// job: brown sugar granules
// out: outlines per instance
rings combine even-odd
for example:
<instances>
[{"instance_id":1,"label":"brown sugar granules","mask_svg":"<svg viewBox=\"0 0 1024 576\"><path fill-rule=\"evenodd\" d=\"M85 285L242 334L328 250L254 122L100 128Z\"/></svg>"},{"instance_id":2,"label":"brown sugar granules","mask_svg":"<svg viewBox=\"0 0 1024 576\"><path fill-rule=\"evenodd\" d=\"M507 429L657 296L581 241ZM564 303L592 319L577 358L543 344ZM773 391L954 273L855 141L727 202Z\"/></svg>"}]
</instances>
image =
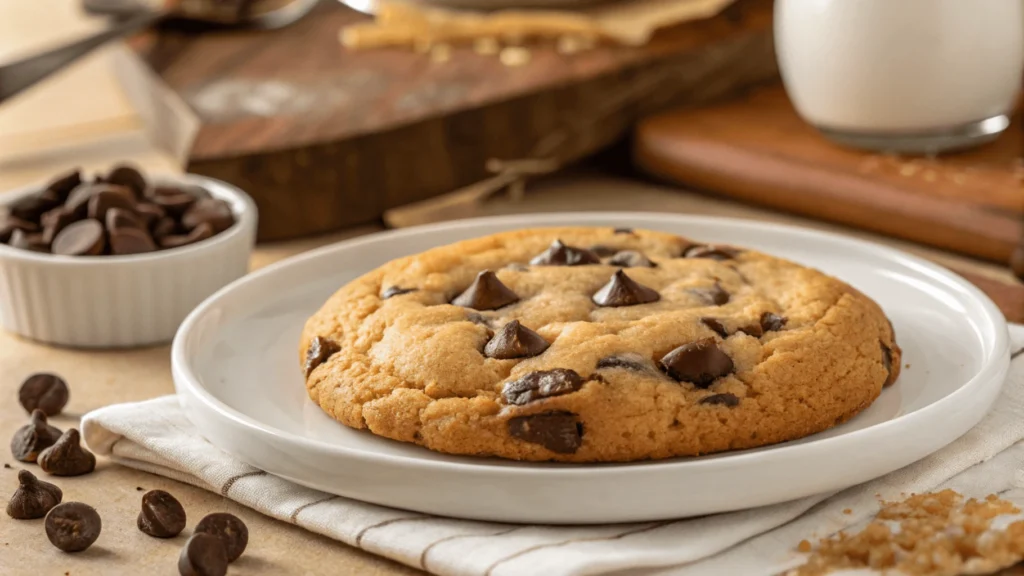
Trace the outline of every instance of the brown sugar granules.
<instances>
[{"instance_id":1,"label":"brown sugar granules","mask_svg":"<svg viewBox=\"0 0 1024 576\"><path fill-rule=\"evenodd\" d=\"M1015 505L992 494L983 500L967 499L952 489L934 493L915 494L900 502L885 502L876 517L857 534L839 533L812 546L808 541L801 541L797 550L813 553L804 565L789 572L789 576L818 576L837 570L865 568L913 575L956 576L962 574L986 574L1012 565L1024 559L1024 517Z\"/></svg>"}]
</instances>

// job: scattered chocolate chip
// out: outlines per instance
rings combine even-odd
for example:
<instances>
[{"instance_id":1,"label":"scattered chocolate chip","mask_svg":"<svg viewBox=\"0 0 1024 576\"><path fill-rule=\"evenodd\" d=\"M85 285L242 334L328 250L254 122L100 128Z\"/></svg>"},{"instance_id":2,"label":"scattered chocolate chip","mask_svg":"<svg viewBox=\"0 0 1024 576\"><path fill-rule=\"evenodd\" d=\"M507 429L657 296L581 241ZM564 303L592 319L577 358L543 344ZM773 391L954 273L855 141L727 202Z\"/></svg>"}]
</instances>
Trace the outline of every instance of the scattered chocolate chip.
<instances>
[{"instance_id":1,"label":"scattered chocolate chip","mask_svg":"<svg viewBox=\"0 0 1024 576\"><path fill-rule=\"evenodd\" d=\"M689 258L707 258L719 261L732 259L738 254L738 250L730 247L707 245L694 245L685 249L683 253L684 257Z\"/></svg>"},{"instance_id":2,"label":"scattered chocolate chip","mask_svg":"<svg viewBox=\"0 0 1024 576\"><path fill-rule=\"evenodd\" d=\"M715 332L724 339L728 337L729 333L721 322L715 318L703 317L700 320L704 325Z\"/></svg>"},{"instance_id":3,"label":"scattered chocolate chip","mask_svg":"<svg viewBox=\"0 0 1024 576\"><path fill-rule=\"evenodd\" d=\"M602 358L597 362L596 369L602 369L619 368L636 371L649 371L651 367L643 356L633 353L626 353L618 355Z\"/></svg>"},{"instance_id":4,"label":"scattered chocolate chip","mask_svg":"<svg viewBox=\"0 0 1024 576\"><path fill-rule=\"evenodd\" d=\"M417 291L417 288L404 288L397 286L390 286L382 292L381 299L385 300L395 296L410 293Z\"/></svg>"},{"instance_id":5,"label":"scattered chocolate chip","mask_svg":"<svg viewBox=\"0 0 1024 576\"><path fill-rule=\"evenodd\" d=\"M51 446L42 451L38 457L38 464L43 471L49 474L57 476L76 476L89 473L94 470L96 462L95 456L80 444L80 432L76 429L70 428Z\"/></svg>"},{"instance_id":6,"label":"scattered chocolate chip","mask_svg":"<svg viewBox=\"0 0 1024 576\"><path fill-rule=\"evenodd\" d=\"M614 273L610 281L595 293L592 297L592 301L599 306L616 307L638 305L658 301L660 297L657 291L636 282L630 278L620 269Z\"/></svg>"},{"instance_id":7,"label":"scattered chocolate chip","mask_svg":"<svg viewBox=\"0 0 1024 576\"><path fill-rule=\"evenodd\" d=\"M233 562L239 558L247 547L248 539L248 529L242 520L230 513L214 513L206 516L196 526L194 532L198 534L210 534L220 539L227 554L227 562Z\"/></svg>"},{"instance_id":8,"label":"scattered chocolate chip","mask_svg":"<svg viewBox=\"0 0 1024 576\"><path fill-rule=\"evenodd\" d=\"M502 283L492 271L487 270L479 273L472 284L463 292L454 298L451 302L452 304L478 310L494 310L516 302L520 299L515 293Z\"/></svg>"},{"instance_id":9,"label":"scattered chocolate chip","mask_svg":"<svg viewBox=\"0 0 1024 576\"><path fill-rule=\"evenodd\" d=\"M615 254L608 262L610 265L622 267L656 267L656 265L643 254L637 251L629 250L624 250Z\"/></svg>"},{"instance_id":10,"label":"scattered chocolate chip","mask_svg":"<svg viewBox=\"0 0 1024 576\"><path fill-rule=\"evenodd\" d=\"M3 466L4 469L12 469L12 468L9 463L4 463Z\"/></svg>"},{"instance_id":11,"label":"scattered chocolate chip","mask_svg":"<svg viewBox=\"0 0 1024 576\"><path fill-rule=\"evenodd\" d=\"M716 282L713 286L709 287L690 289L690 292L703 299L708 303L718 306L724 305L730 301L730 294L726 291Z\"/></svg>"},{"instance_id":12,"label":"scattered chocolate chip","mask_svg":"<svg viewBox=\"0 0 1024 576\"><path fill-rule=\"evenodd\" d=\"M763 335L764 331L763 327L758 323L752 323L752 324L742 327L737 330L739 332L743 332L755 338L759 338Z\"/></svg>"},{"instance_id":13,"label":"scattered chocolate chip","mask_svg":"<svg viewBox=\"0 0 1024 576\"><path fill-rule=\"evenodd\" d=\"M764 312L760 318L760 325L764 332L775 331L782 330L788 319L769 312Z\"/></svg>"},{"instance_id":14,"label":"scattered chocolate chip","mask_svg":"<svg viewBox=\"0 0 1024 576\"><path fill-rule=\"evenodd\" d=\"M157 246L148 232L142 228L123 228L116 231L111 231L109 234L111 253L114 255L128 255L152 252L157 250Z\"/></svg>"},{"instance_id":15,"label":"scattered chocolate chip","mask_svg":"<svg viewBox=\"0 0 1024 576\"><path fill-rule=\"evenodd\" d=\"M614 234L633 234L634 232L633 228L625 227L614 228Z\"/></svg>"},{"instance_id":16,"label":"scattered chocolate chip","mask_svg":"<svg viewBox=\"0 0 1024 576\"><path fill-rule=\"evenodd\" d=\"M230 228L235 222L231 207L226 201L214 198L204 198L195 202L182 216L182 224L187 230L191 230L204 223L209 224L214 234L218 234Z\"/></svg>"},{"instance_id":17,"label":"scattered chocolate chip","mask_svg":"<svg viewBox=\"0 0 1024 576\"><path fill-rule=\"evenodd\" d=\"M738 397L730 393L722 393L708 396L699 401L700 404L717 405L721 405L729 407L734 407L738 405L740 401Z\"/></svg>"},{"instance_id":18,"label":"scattered chocolate chip","mask_svg":"<svg viewBox=\"0 0 1024 576\"><path fill-rule=\"evenodd\" d=\"M57 375L48 373L37 373L29 376L21 385L18 396L19 401L29 415L36 409L42 410L49 417L59 415L69 400L69 389L65 381Z\"/></svg>"},{"instance_id":19,"label":"scattered chocolate chip","mask_svg":"<svg viewBox=\"0 0 1024 576\"><path fill-rule=\"evenodd\" d=\"M66 201L71 191L82 183L81 172L77 168L55 178L45 187L56 194L62 202Z\"/></svg>"},{"instance_id":20,"label":"scattered chocolate chip","mask_svg":"<svg viewBox=\"0 0 1024 576\"><path fill-rule=\"evenodd\" d=\"M62 431L48 424L46 415L42 410L36 409L31 413L30 423L18 429L13 436L10 446L13 457L22 462L36 462L40 452L53 445L62 436Z\"/></svg>"},{"instance_id":21,"label":"scattered chocolate chip","mask_svg":"<svg viewBox=\"0 0 1024 576\"><path fill-rule=\"evenodd\" d=\"M178 562L178 568L180 576L223 576L227 573L228 561L225 549L219 538L208 534L197 533L190 537L181 551Z\"/></svg>"},{"instance_id":22,"label":"scattered chocolate chip","mask_svg":"<svg viewBox=\"0 0 1024 576\"><path fill-rule=\"evenodd\" d=\"M593 253L598 256L602 258L611 256L617 253L619 250L615 248L603 245L593 245L588 249Z\"/></svg>"},{"instance_id":23,"label":"scattered chocolate chip","mask_svg":"<svg viewBox=\"0 0 1024 576\"><path fill-rule=\"evenodd\" d=\"M121 190L116 191L105 191L94 194L89 200L87 206L87 217L96 220L100 222L104 222L108 211L114 208L119 208L126 211L134 211L135 200L127 197Z\"/></svg>"},{"instance_id":24,"label":"scattered chocolate chip","mask_svg":"<svg viewBox=\"0 0 1024 576\"><path fill-rule=\"evenodd\" d=\"M571 454L576 452L582 443L582 423L578 422L576 415L568 412L551 412L547 413L511 418L508 422L508 428L510 436L532 443L540 445L555 453L564 454Z\"/></svg>"},{"instance_id":25,"label":"scattered chocolate chip","mask_svg":"<svg viewBox=\"0 0 1024 576\"><path fill-rule=\"evenodd\" d=\"M591 264L596 264L600 263L600 258L592 252L586 249L565 245L561 240L556 239L547 250L530 260L531 265L571 266Z\"/></svg>"},{"instance_id":26,"label":"scattered chocolate chip","mask_svg":"<svg viewBox=\"0 0 1024 576\"><path fill-rule=\"evenodd\" d=\"M53 254L69 256L94 256L102 254L106 245L105 234L102 226L98 221L91 219L76 222L66 227L55 237L52 247Z\"/></svg>"},{"instance_id":27,"label":"scattered chocolate chip","mask_svg":"<svg viewBox=\"0 0 1024 576\"><path fill-rule=\"evenodd\" d=\"M97 511L92 507L86 504L78 502L66 502L55 506L47 513L44 524L47 537L54 546L65 552L78 552L89 548L99 537L102 527L102 521Z\"/></svg>"},{"instance_id":28,"label":"scattered chocolate chip","mask_svg":"<svg viewBox=\"0 0 1024 576\"><path fill-rule=\"evenodd\" d=\"M542 353L549 347L549 343L539 334L524 326L516 319L508 323L488 341L484 348L485 356L498 359L511 359L537 356Z\"/></svg>"},{"instance_id":29,"label":"scattered chocolate chip","mask_svg":"<svg viewBox=\"0 0 1024 576\"><path fill-rule=\"evenodd\" d=\"M51 245L56 236L68 226L78 220L73 214L62 206L52 209L41 216L42 230L42 240L47 246Z\"/></svg>"},{"instance_id":30,"label":"scattered chocolate chip","mask_svg":"<svg viewBox=\"0 0 1024 576\"><path fill-rule=\"evenodd\" d=\"M733 372L734 366L731 358L719 348L714 338L706 338L701 340L679 346L664 356L660 361L661 368L673 379L692 383L699 388L707 388L717 379Z\"/></svg>"},{"instance_id":31,"label":"scattered chocolate chip","mask_svg":"<svg viewBox=\"0 0 1024 576\"><path fill-rule=\"evenodd\" d=\"M7 505L5 513L12 518L22 520L43 518L53 508L61 502L63 495L61 489L55 485L47 482L38 480L32 473L26 470L21 470L18 475L19 487L14 493Z\"/></svg>"},{"instance_id":32,"label":"scattered chocolate chip","mask_svg":"<svg viewBox=\"0 0 1024 576\"><path fill-rule=\"evenodd\" d=\"M306 354L304 369L306 378L308 378L313 371L325 361L336 353L340 352L341 348L339 344L326 338L316 336L311 341Z\"/></svg>"},{"instance_id":33,"label":"scattered chocolate chip","mask_svg":"<svg viewBox=\"0 0 1024 576\"><path fill-rule=\"evenodd\" d=\"M28 233L20 229L15 229L11 234L8 243L9 246L23 250L37 252L49 252L49 245L45 242L43 234L39 233Z\"/></svg>"},{"instance_id":34,"label":"scattered chocolate chip","mask_svg":"<svg viewBox=\"0 0 1024 576\"><path fill-rule=\"evenodd\" d=\"M214 233L212 227L207 223L202 223L192 230L186 235L168 235L159 238L159 243L162 248L167 249L176 248L194 244L212 237Z\"/></svg>"},{"instance_id":35,"label":"scattered chocolate chip","mask_svg":"<svg viewBox=\"0 0 1024 576\"><path fill-rule=\"evenodd\" d=\"M887 373L887 377L882 386L890 386L895 380L895 376L892 369L892 351L890 348L880 341L880 345L882 353L882 357L883 365Z\"/></svg>"},{"instance_id":36,"label":"scattered chocolate chip","mask_svg":"<svg viewBox=\"0 0 1024 576\"><path fill-rule=\"evenodd\" d=\"M148 188L148 183L142 173L136 168L130 165L124 164L115 166L105 177L106 182L116 185L123 186L131 190L137 199L142 199L146 195Z\"/></svg>"},{"instance_id":37,"label":"scattered chocolate chip","mask_svg":"<svg viewBox=\"0 0 1024 576\"><path fill-rule=\"evenodd\" d=\"M171 538L176 536L186 527L186 512L178 500L166 491L160 490L153 490L143 495L141 505L141 510L137 519L137 525L139 530L148 535L158 538Z\"/></svg>"},{"instance_id":38,"label":"scattered chocolate chip","mask_svg":"<svg viewBox=\"0 0 1024 576\"><path fill-rule=\"evenodd\" d=\"M584 381L578 373L570 369L558 369L531 372L514 381L507 382L503 387L502 395L506 403L514 405L524 405L537 400L574 392L581 388Z\"/></svg>"}]
</instances>

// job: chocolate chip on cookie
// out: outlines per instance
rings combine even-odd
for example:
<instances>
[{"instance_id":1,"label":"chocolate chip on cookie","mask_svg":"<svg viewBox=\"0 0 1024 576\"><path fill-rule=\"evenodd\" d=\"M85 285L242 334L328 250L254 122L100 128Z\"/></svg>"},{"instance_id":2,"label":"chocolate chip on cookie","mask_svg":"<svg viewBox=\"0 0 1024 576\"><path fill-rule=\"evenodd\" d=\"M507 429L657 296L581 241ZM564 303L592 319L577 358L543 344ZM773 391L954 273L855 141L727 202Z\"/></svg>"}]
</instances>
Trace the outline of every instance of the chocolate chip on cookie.
<instances>
[{"instance_id":1,"label":"chocolate chip on cookie","mask_svg":"<svg viewBox=\"0 0 1024 576\"><path fill-rule=\"evenodd\" d=\"M613 234L634 234L633 228L627 227L618 227L613 230Z\"/></svg>"},{"instance_id":2,"label":"chocolate chip on cookie","mask_svg":"<svg viewBox=\"0 0 1024 576\"><path fill-rule=\"evenodd\" d=\"M618 252L619 250L615 248L604 245L593 245L588 249L593 253L598 256L602 258L612 256Z\"/></svg>"},{"instance_id":3,"label":"chocolate chip on cookie","mask_svg":"<svg viewBox=\"0 0 1024 576\"><path fill-rule=\"evenodd\" d=\"M390 286L383 291L380 296L382 300L385 300L395 296L401 295L414 292L418 290L417 288L404 288L397 286Z\"/></svg>"},{"instance_id":4,"label":"chocolate chip on cookie","mask_svg":"<svg viewBox=\"0 0 1024 576\"><path fill-rule=\"evenodd\" d=\"M642 372L650 371L651 367L645 358L639 354L631 353L626 353L618 355L601 358L597 363L596 368L601 369L619 368Z\"/></svg>"},{"instance_id":5,"label":"chocolate chip on cookie","mask_svg":"<svg viewBox=\"0 0 1024 576\"><path fill-rule=\"evenodd\" d=\"M729 407L734 407L738 405L740 401L738 397L730 393L722 393L708 396L699 401L700 404L715 405L721 405Z\"/></svg>"},{"instance_id":6,"label":"chocolate chip on cookie","mask_svg":"<svg viewBox=\"0 0 1024 576\"><path fill-rule=\"evenodd\" d=\"M695 245L685 249L683 253L683 257L688 258L706 258L720 261L732 259L739 253L736 249L729 247L709 245Z\"/></svg>"},{"instance_id":7,"label":"chocolate chip on cookie","mask_svg":"<svg viewBox=\"0 0 1024 576\"><path fill-rule=\"evenodd\" d=\"M547 250L530 260L530 265L565 266L571 266L591 264L596 264L600 263L600 258L590 250L566 245L561 240L556 239Z\"/></svg>"},{"instance_id":8,"label":"chocolate chip on cookie","mask_svg":"<svg viewBox=\"0 0 1024 576\"><path fill-rule=\"evenodd\" d=\"M709 287L697 288L690 289L690 292L705 300L707 303L719 306L726 304L730 301L730 294L723 289L717 281L713 286Z\"/></svg>"},{"instance_id":9,"label":"chocolate chip on cookie","mask_svg":"<svg viewBox=\"0 0 1024 576\"><path fill-rule=\"evenodd\" d=\"M539 334L524 326L516 319L507 324L486 343L484 350L485 356L498 359L512 359L536 356L542 353L549 347L549 343Z\"/></svg>"},{"instance_id":10,"label":"chocolate chip on cookie","mask_svg":"<svg viewBox=\"0 0 1024 576\"><path fill-rule=\"evenodd\" d=\"M719 348L714 338L707 338L679 346L660 359L660 367L675 380L689 382L700 388L707 388L717 379L733 372L734 366L731 358Z\"/></svg>"},{"instance_id":11,"label":"chocolate chip on cookie","mask_svg":"<svg viewBox=\"0 0 1024 576\"><path fill-rule=\"evenodd\" d=\"M495 310L519 301L519 297L510 289L502 283L492 271L488 270L479 273L472 284L450 302L455 305L478 310Z\"/></svg>"},{"instance_id":12,"label":"chocolate chip on cookie","mask_svg":"<svg viewBox=\"0 0 1024 576\"><path fill-rule=\"evenodd\" d=\"M624 250L616 253L607 263L611 265L621 267L655 267L657 266L642 253L634 250Z\"/></svg>"},{"instance_id":13,"label":"chocolate chip on cookie","mask_svg":"<svg viewBox=\"0 0 1024 576\"><path fill-rule=\"evenodd\" d=\"M570 369L557 368L552 370L531 372L514 381L507 382L503 387L502 395L506 403L516 405L524 405L533 401L574 392L580 389L584 382L583 378L576 372Z\"/></svg>"},{"instance_id":14,"label":"chocolate chip on cookie","mask_svg":"<svg viewBox=\"0 0 1024 576\"><path fill-rule=\"evenodd\" d=\"M510 436L532 443L541 445L551 451L562 454L571 454L576 452L582 444L583 429L575 414L568 412L550 412L546 413L512 418L508 421L508 428Z\"/></svg>"},{"instance_id":15,"label":"chocolate chip on cookie","mask_svg":"<svg viewBox=\"0 0 1024 576\"><path fill-rule=\"evenodd\" d=\"M599 306L616 307L638 305L658 301L660 297L657 291L642 285L631 279L620 268L612 277L609 282L596 292L592 297L592 301Z\"/></svg>"},{"instance_id":16,"label":"chocolate chip on cookie","mask_svg":"<svg viewBox=\"0 0 1024 576\"><path fill-rule=\"evenodd\" d=\"M333 341L316 335L311 341L306 353L304 368L306 378L320 365L330 357L340 351L340 345Z\"/></svg>"},{"instance_id":17,"label":"chocolate chip on cookie","mask_svg":"<svg viewBox=\"0 0 1024 576\"><path fill-rule=\"evenodd\" d=\"M700 320L704 325L715 332L724 339L728 337L729 335L728 331L720 321L714 318L708 317L702 317Z\"/></svg>"},{"instance_id":18,"label":"chocolate chip on cookie","mask_svg":"<svg viewBox=\"0 0 1024 576\"><path fill-rule=\"evenodd\" d=\"M782 330L788 320L787 318L779 316L770 312L764 312L760 318L760 325L764 332L777 331Z\"/></svg>"}]
</instances>

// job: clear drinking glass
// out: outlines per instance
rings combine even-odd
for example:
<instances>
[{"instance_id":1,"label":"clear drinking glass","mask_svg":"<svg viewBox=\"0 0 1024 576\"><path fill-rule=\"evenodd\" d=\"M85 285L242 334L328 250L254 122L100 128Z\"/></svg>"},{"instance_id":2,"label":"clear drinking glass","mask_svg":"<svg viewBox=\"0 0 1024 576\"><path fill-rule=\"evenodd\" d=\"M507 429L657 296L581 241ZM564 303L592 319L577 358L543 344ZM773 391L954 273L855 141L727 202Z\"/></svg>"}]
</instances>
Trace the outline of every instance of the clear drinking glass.
<instances>
[{"instance_id":1,"label":"clear drinking glass","mask_svg":"<svg viewBox=\"0 0 1024 576\"><path fill-rule=\"evenodd\" d=\"M1024 65L1024 0L776 0L774 25L778 59L785 88L798 113L831 140L854 147L893 152L932 153L975 146L994 139L1009 126L1009 116L1020 92Z\"/></svg>"}]
</instances>

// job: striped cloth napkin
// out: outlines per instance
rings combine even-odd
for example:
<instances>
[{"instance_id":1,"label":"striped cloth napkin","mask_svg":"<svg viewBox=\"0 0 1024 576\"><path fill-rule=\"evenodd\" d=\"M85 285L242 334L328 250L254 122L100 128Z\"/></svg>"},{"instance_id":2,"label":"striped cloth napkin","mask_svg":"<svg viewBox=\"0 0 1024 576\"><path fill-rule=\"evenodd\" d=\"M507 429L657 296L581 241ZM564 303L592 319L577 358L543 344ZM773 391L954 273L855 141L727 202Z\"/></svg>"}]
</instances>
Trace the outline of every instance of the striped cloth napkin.
<instances>
[{"instance_id":1,"label":"striped cloth napkin","mask_svg":"<svg viewBox=\"0 0 1024 576\"><path fill-rule=\"evenodd\" d=\"M879 509L879 499L894 500L906 493L952 488L970 497L996 493L1024 507L1024 460L1024 356L1018 355L1012 364L1009 378L992 411L971 431L934 455L876 480L836 493L750 510L691 519L636 524L575 527L514 525L443 518L368 504L298 486L233 459L203 439L182 412L175 396L102 408L85 416L82 430L89 448L123 465L186 482L220 494L263 513L354 546L436 574L459 576L556 575L606 574L610 573L696 575L716 574L769 576L803 563L795 549L800 540L821 537L864 523ZM1024 326L1010 327L1015 351L1024 348Z\"/></svg>"}]
</instances>

